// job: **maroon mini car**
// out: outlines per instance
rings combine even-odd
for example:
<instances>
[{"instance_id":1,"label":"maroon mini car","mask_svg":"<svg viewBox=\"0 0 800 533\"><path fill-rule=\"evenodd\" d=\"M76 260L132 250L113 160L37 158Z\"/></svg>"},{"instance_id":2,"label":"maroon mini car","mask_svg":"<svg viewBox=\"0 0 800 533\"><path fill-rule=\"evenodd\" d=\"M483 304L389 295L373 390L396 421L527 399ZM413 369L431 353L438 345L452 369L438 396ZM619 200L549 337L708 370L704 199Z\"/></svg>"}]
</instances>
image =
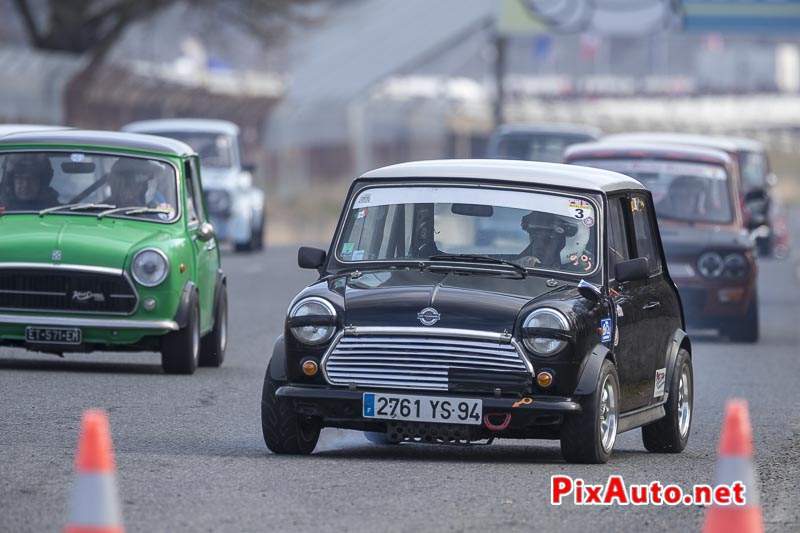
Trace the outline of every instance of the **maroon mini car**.
<instances>
[{"instance_id":1,"label":"maroon mini car","mask_svg":"<svg viewBox=\"0 0 800 533\"><path fill-rule=\"evenodd\" d=\"M753 240L749 236L743 214L741 190L735 180L736 164L727 153L717 150L678 145L620 141L578 144L567 148L564 162L615 171L633 177L651 190L670 272L679 289L688 326L698 328L715 328L732 340L739 342L757 342L759 335L759 317L756 285L757 267Z\"/></svg>"}]
</instances>

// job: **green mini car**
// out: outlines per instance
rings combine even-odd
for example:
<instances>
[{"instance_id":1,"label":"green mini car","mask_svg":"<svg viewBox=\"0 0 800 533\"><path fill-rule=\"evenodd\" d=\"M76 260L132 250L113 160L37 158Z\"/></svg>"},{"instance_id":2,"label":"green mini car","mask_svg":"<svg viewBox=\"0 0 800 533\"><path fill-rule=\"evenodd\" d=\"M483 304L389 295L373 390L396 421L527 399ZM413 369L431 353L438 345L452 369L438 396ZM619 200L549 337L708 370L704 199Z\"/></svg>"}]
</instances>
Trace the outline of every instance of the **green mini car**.
<instances>
[{"instance_id":1,"label":"green mini car","mask_svg":"<svg viewBox=\"0 0 800 533\"><path fill-rule=\"evenodd\" d=\"M164 372L190 374L199 366L221 366L227 345L227 292L213 225L208 222L202 192L198 155L183 142L154 136L99 131L65 130L11 134L0 139L0 345L58 354L99 350L124 351L161 351Z\"/></svg>"}]
</instances>

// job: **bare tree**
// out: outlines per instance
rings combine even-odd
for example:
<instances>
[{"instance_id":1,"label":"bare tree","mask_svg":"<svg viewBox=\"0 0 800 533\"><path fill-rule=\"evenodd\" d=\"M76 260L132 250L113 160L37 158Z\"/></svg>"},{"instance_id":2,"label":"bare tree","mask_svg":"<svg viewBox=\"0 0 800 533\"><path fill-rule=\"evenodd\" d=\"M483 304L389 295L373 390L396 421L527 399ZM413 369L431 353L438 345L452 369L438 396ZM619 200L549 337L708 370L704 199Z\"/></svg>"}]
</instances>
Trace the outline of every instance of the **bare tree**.
<instances>
[{"instance_id":1,"label":"bare tree","mask_svg":"<svg viewBox=\"0 0 800 533\"><path fill-rule=\"evenodd\" d=\"M315 4L333 3L329 0L12 0L21 19L30 44L38 49L63 51L78 54L89 54L91 67L99 65L130 24L156 15L162 10L172 5L181 3L206 11L218 20L239 25L245 30L269 41L278 37L290 22L310 22L317 18L310 8Z\"/></svg>"}]
</instances>

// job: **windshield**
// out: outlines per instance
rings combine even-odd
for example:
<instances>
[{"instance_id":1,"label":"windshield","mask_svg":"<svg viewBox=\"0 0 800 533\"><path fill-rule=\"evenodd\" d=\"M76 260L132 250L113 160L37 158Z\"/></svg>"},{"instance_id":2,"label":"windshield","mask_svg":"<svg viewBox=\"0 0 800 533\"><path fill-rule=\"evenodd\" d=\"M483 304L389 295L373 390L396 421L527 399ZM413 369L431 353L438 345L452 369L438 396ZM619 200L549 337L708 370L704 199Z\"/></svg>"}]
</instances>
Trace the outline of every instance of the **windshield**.
<instances>
[{"instance_id":1,"label":"windshield","mask_svg":"<svg viewBox=\"0 0 800 533\"><path fill-rule=\"evenodd\" d=\"M446 261L443 255L469 254L507 261L528 268L590 275L597 267L596 207L586 198L511 190L459 187L420 186L416 187L385 187L364 189L355 198L337 242L336 256L341 262L380 261Z\"/></svg>"},{"instance_id":2,"label":"windshield","mask_svg":"<svg viewBox=\"0 0 800 533\"><path fill-rule=\"evenodd\" d=\"M560 163L565 149L572 144L594 140L591 136L580 134L566 134L542 133L540 134L513 134L505 135L499 139L495 152L490 157L497 158Z\"/></svg>"},{"instance_id":3,"label":"windshield","mask_svg":"<svg viewBox=\"0 0 800 533\"><path fill-rule=\"evenodd\" d=\"M131 214L121 211L110 216L126 216L172 222L177 216L177 194L175 173L172 166L162 161L114 155L84 152L20 152L16 153L0 153L0 211L3 215L47 211L62 214L85 214L89 211L124 207L149 208L158 211L143 212Z\"/></svg>"},{"instance_id":4,"label":"windshield","mask_svg":"<svg viewBox=\"0 0 800 533\"><path fill-rule=\"evenodd\" d=\"M229 168L233 166L233 143L232 139L229 135L208 132L186 131L158 131L156 132L147 132L154 135L172 138L184 142L200 155L201 164L203 167L220 168Z\"/></svg>"},{"instance_id":5,"label":"windshield","mask_svg":"<svg viewBox=\"0 0 800 533\"><path fill-rule=\"evenodd\" d=\"M724 167L715 164L678 161L634 159L600 159L596 160L573 161L573 164L610 170L624 174L636 179L652 192L655 209L659 218L696 222L721 223L730 223L733 219L727 172Z\"/></svg>"}]
</instances>

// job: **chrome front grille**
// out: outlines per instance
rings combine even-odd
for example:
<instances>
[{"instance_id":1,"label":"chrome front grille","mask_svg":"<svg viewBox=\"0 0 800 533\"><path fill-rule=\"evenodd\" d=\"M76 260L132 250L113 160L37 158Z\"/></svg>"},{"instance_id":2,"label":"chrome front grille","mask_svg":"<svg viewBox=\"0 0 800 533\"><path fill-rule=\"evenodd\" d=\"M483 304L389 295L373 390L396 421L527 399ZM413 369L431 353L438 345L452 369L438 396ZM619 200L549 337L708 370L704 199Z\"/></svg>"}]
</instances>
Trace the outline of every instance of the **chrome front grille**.
<instances>
[{"instance_id":1,"label":"chrome front grille","mask_svg":"<svg viewBox=\"0 0 800 533\"><path fill-rule=\"evenodd\" d=\"M130 280L122 272L111 269L92 268L88 269L21 265L16 267L0 266L0 309L5 310L64 312L73 313L94 313L128 315L134 312L138 304L138 296Z\"/></svg>"},{"instance_id":2,"label":"chrome front grille","mask_svg":"<svg viewBox=\"0 0 800 533\"><path fill-rule=\"evenodd\" d=\"M456 376L491 380L493 376L530 375L530 370L515 346L510 340L467 338L460 336L373 334L354 336L342 335L323 360L323 369L328 380L332 385L439 390L449 390Z\"/></svg>"}]
</instances>

